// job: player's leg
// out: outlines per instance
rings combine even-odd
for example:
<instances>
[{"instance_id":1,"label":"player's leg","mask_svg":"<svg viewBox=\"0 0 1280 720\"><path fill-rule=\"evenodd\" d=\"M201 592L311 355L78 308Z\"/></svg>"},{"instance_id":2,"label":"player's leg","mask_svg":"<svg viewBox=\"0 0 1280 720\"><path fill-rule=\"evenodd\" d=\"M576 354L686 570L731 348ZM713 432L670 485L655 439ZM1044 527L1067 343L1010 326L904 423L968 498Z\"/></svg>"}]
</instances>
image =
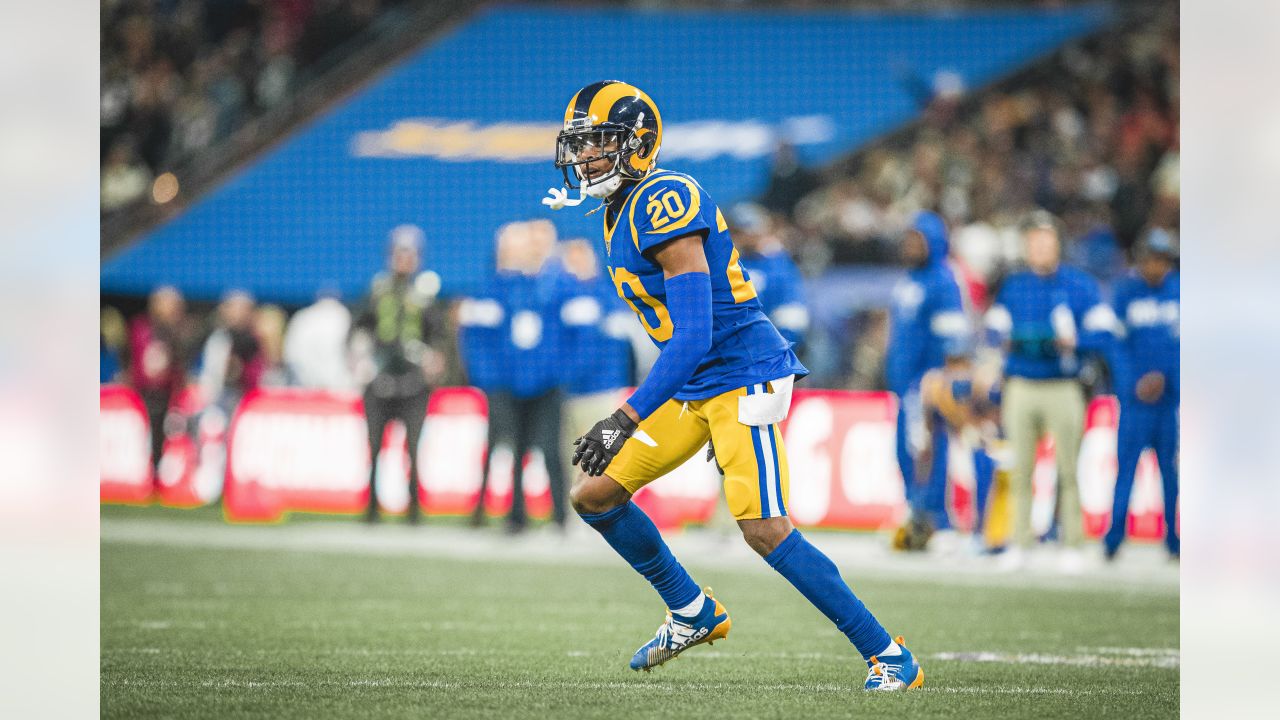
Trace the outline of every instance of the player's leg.
<instances>
[{"instance_id":1,"label":"player's leg","mask_svg":"<svg viewBox=\"0 0 1280 720\"><path fill-rule=\"evenodd\" d=\"M409 469L408 486L409 492L407 512L408 523L417 523L420 519L420 474L418 450L425 421L425 416L429 398L428 392L425 390L421 393L403 399L400 404L400 417L406 429L406 442L409 459Z\"/></svg>"},{"instance_id":2,"label":"player's leg","mask_svg":"<svg viewBox=\"0 0 1280 720\"><path fill-rule=\"evenodd\" d=\"M488 416L487 443L480 482L479 494L469 523L474 527L482 526L486 521L485 504L493 456L499 446L510 448L513 444L511 431L512 399L509 393L501 391L487 393Z\"/></svg>"},{"instance_id":3,"label":"player's leg","mask_svg":"<svg viewBox=\"0 0 1280 720\"><path fill-rule=\"evenodd\" d=\"M523 531L527 523L527 515L523 484L524 460L531 446L531 441L536 426L542 419L535 415L536 406L533 400L524 398L515 398L513 404L513 446L512 493L511 505L507 520L506 531L513 534Z\"/></svg>"},{"instance_id":4,"label":"player's leg","mask_svg":"<svg viewBox=\"0 0 1280 720\"><path fill-rule=\"evenodd\" d=\"M1014 511L1012 536L1007 553L1010 560L1006 565L1011 569L1016 567L1021 559L1021 553L1029 549L1035 539L1031 525L1032 491L1032 480L1037 445L1041 432L1041 425L1034 396L1037 390L1030 382L1019 378L1010 378L1003 393L1001 414L1006 436L1013 460L1013 467L1010 476L1010 493Z\"/></svg>"},{"instance_id":5,"label":"player's leg","mask_svg":"<svg viewBox=\"0 0 1280 720\"><path fill-rule=\"evenodd\" d=\"M1045 411L1048 427L1054 438L1058 483L1058 519L1063 545L1076 550L1083 544L1083 522L1077 480L1080 447L1083 431L1086 403L1082 389L1076 381L1061 381L1052 385L1052 394L1046 398L1052 403ZM1077 560L1071 558L1071 563L1078 564Z\"/></svg>"},{"instance_id":6,"label":"player's leg","mask_svg":"<svg viewBox=\"0 0 1280 720\"><path fill-rule=\"evenodd\" d=\"M1142 451L1149 443L1150 412L1137 402L1127 402L1121 406L1117 434L1117 475L1114 490L1110 526L1104 537L1104 551L1108 559L1114 558L1125 537L1129 505L1137 467Z\"/></svg>"},{"instance_id":7,"label":"player's leg","mask_svg":"<svg viewBox=\"0 0 1280 720\"><path fill-rule=\"evenodd\" d=\"M557 527L563 529L566 524L568 500L568 488L565 476L560 441L562 417L562 401L560 391L554 389L536 398L534 415L538 420L532 429L531 445L542 451L548 476L552 505L552 519Z\"/></svg>"},{"instance_id":8,"label":"player's leg","mask_svg":"<svg viewBox=\"0 0 1280 720\"><path fill-rule=\"evenodd\" d=\"M699 450L706 443L706 424L692 413L684 411L683 403L668 401L642 422L634 435L626 441L622 449L609 465L604 475L593 477L582 475L570 494L572 507L585 522L602 535L606 542L652 585L672 612L683 615L691 611L690 606L702 598L702 591L672 554L652 521L631 499L633 494L646 484L677 467Z\"/></svg>"},{"instance_id":9,"label":"player's leg","mask_svg":"<svg viewBox=\"0 0 1280 720\"><path fill-rule=\"evenodd\" d=\"M985 529L989 510L988 505L995 479L996 463L984 446L979 445L972 450L975 478L975 526L974 533L975 537L981 537Z\"/></svg>"},{"instance_id":10,"label":"player's leg","mask_svg":"<svg viewBox=\"0 0 1280 720\"><path fill-rule=\"evenodd\" d=\"M923 685L923 673L909 652L894 641L840 575L837 566L789 522L786 506L789 489L789 469L779 425L749 426L739 422L738 399L744 392L726 393L708 401L705 409L719 463L724 472L726 500L742 531L745 541L822 613L827 616L852 643L873 671L866 681L868 689L897 689ZM756 385L745 392L763 392L764 388Z\"/></svg>"},{"instance_id":11,"label":"player's leg","mask_svg":"<svg viewBox=\"0 0 1280 720\"><path fill-rule=\"evenodd\" d=\"M386 426L390 419L388 399L379 397L367 391L364 396L364 409L367 425L370 454L370 462L368 486L369 491L365 517L367 522L376 522L379 517L376 489L377 461L381 450L383 437Z\"/></svg>"},{"instance_id":12,"label":"player's leg","mask_svg":"<svg viewBox=\"0 0 1280 720\"><path fill-rule=\"evenodd\" d=\"M1164 515L1166 526L1166 546L1170 554L1176 558L1180 556L1180 539L1177 526L1177 513L1179 490L1179 478L1177 462L1179 438L1178 408L1174 407L1159 407L1155 423L1156 427L1154 446L1161 475L1163 490Z\"/></svg>"},{"instance_id":13,"label":"player's leg","mask_svg":"<svg viewBox=\"0 0 1280 720\"><path fill-rule=\"evenodd\" d=\"M909 445L908 414L906 408L907 398L899 398L896 428L896 444L895 448L898 462L904 483L904 494L910 506L914 495L915 477L916 470L913 456Z\"/></svg>"},{"instance_id":14,"label":"player's leg","mask_svg":"<svg viewBox=\"0 0 1280 720\"><path fill-rule=\"evenodd\" d=\"M929 518L935 531L951 529L951 525L946 506L946 497L948 481L949 449L949 435L945 421L936 416L930 419L931 429L931 461L927 478L927 483L918 494L918 501L923 511Z\"/></svg>"}]
</instances>

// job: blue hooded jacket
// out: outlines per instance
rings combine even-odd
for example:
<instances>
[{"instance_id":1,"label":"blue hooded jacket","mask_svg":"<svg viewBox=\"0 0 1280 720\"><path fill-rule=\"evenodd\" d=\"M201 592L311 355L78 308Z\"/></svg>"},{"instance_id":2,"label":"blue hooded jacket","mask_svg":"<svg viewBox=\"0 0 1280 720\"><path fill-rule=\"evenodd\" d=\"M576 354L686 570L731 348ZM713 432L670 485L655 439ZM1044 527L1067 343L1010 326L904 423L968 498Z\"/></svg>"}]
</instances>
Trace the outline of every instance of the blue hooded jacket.
<instances>
[{"instance_id":1,"label":"blue hooded jacket","mask_svg":"<svg viewBox=\"0 0 1280 720\"><path fill-rule=\"evenodd\" d=\"M937 213L922 211L915 216L911 228L922 235L928 247L929 257L924 265L912 269L894 288L890 311L890 332L886 360L886 378L890 390L903 397L912 386L916 385L928 370L942 366L948 357L963 356L969 352L972 334L971 324L965 314L960 288L947 262L949 247L945 222Z\"/></svg>"}]
</instances>

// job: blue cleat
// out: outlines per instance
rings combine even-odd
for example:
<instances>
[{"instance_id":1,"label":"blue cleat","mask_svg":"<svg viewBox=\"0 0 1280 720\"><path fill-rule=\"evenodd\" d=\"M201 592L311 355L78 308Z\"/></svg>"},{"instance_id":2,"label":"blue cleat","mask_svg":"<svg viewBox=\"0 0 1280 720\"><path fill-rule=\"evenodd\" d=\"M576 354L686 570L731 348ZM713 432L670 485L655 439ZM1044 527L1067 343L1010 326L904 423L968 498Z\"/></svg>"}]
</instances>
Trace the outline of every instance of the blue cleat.
<instances>
[{"instance_id":1,"label":"blue cleat","mask_svg":"<svg viewBox=\"0 0 1280 720\"><path fill-rule=\"evenodd\" d=\"M901 649L901 654L880 660L874 655L869 662L869 672L863 689L870 691L891 691L920 688L924 683L924 672L912 654L905 646L903 637L899 636L894 641Z\"/></svg>"},{"instance_id":2,"label":"blue cleat","mask_svg":"<svg viewBox=\"0 0 1280 720\"><path fill-rule=\"evenodd\" d=\"M731 626L731 619L722 604L711 595L711 591L708 587L705 592L707 599L699 616L691 619L675 616L668 611L666 621L658 628L655 638L637 650L630 662L631 669L648 671L675 657L688 648L704 643L711 644L716 640L726 638Z\"/></svg>"}]
</instances>

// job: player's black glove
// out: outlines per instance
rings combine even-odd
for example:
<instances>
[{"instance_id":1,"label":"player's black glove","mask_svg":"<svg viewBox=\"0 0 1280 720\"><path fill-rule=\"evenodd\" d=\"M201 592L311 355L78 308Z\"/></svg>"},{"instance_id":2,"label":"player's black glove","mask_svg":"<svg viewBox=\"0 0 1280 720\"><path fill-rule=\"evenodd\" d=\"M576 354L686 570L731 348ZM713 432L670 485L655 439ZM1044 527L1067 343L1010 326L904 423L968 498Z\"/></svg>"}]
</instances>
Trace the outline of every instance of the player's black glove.
<instances>
[{"instance_id":1,"label":"player's black glove","mask_svg":"<svg viewBox=\"0 0 1280 720\"><path fill-rule=\"evenodd\" d=\"M585 435L574 441L576 449L572 458L572 464L580 466L589 476L599 476L621 449L626 440L634 433L638 425L620 408L610 416L598 422Z\"/></svg>"}]
</instances>

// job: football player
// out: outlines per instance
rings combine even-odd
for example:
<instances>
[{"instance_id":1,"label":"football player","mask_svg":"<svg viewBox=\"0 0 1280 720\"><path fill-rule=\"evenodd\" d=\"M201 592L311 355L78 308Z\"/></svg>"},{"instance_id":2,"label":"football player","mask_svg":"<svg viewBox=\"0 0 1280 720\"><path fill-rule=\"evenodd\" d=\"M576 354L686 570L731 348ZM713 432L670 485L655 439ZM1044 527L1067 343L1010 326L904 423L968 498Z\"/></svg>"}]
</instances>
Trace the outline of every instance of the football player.
<instances>
[{"instance_id":1,"label":"football player","mask_svg":"<svg viewBox=\"0 0 1280 720\"><path fill-rule=\"evenodd\" d=\"M689 175L657 168L664 124L655 103L637 87L617 81L602 81L584 87L569 102L557 143L556 160L568 188L602 201L604 255L615 289L634 312L662 354L634 395L575 442L574 463L584 472L571 494L573 507L659 594L669 610L655 637L637 650L630 663L631 669L648 671L692 647L726 637L732 623L723 605L697 585L673 555L650 519L632 500L633 493L687 461L711 440L724 475L726 500L748 544L847 635L868 664L867 690L895 690L923 685L923 672L909 650L892 638L843 581L835 564L794 528L787 516L788 468L778 424L789 408L792 382L808 372L763 311L728 233L726 220L710 196ZM553 189L544 203L554 208L564 207L568 190Z\"/></svg>"},{"instance_id":2,"label":"football player","mask_svg":"<svg viewBox=\"0 0 1280 720\"><path fill-rule=\"evenodd\" d=\"M926 411L922 399L922 377L934 368L945 368L949 376L963 376L968 373L972 329L964 311L960 288L948 263L949 247L947 227L942 217L928 210L916 213L909 230L903 235L902 256L910 271L894 289L891 311L891 332L886 355L886 376L890 390L898 397L897 453L911 515L897 537L913 536L912 542L895 541L895 546L904 549L923 549L934 531L951 529L946 506L948 443L947 432L940 426L941 418Z\"/></svg>"}]
</instances>

